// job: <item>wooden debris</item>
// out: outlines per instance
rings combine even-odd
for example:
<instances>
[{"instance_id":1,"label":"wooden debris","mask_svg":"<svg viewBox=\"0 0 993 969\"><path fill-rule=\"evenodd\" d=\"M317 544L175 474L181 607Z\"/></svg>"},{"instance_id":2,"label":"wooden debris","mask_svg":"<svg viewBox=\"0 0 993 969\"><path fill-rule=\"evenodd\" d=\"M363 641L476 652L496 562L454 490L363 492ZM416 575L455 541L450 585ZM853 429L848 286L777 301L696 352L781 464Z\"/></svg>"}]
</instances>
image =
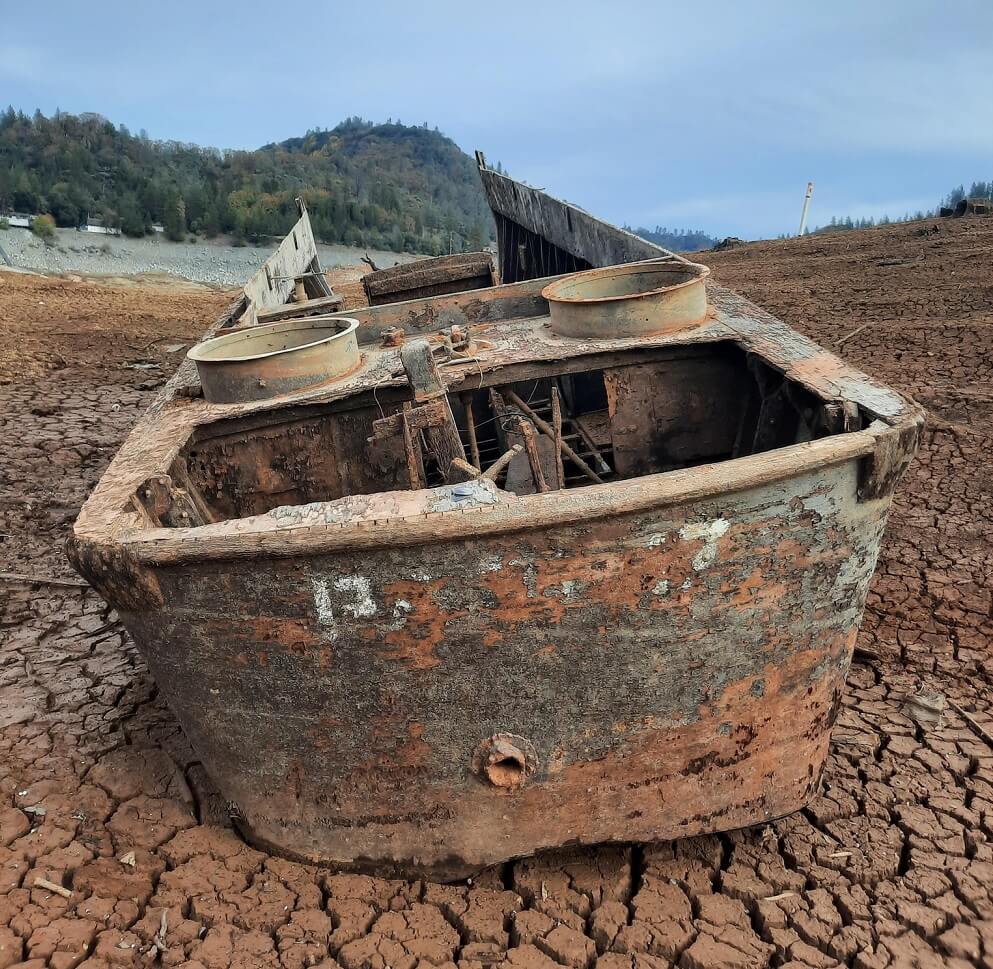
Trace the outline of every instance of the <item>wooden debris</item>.
<instances>
[{"instance_id":1,"label":"wooden debris","mask_svg":"<svg viewBox=\"0 0 993 969\"><path fill-rule=\"evenodd\" d=\"M411 387L415 403L421 403L438 400L442 411L442 422L435 426L429 425L423 432L443 474L455 459L467 460L454 417L447 399L445 385L439 374L428 340L420 339L403 344L400 350L401 361Z\"/></svg>"},{"instance_id":2,"label":"wooden debris","mask_svg":"<svg viewBox=\"0 0 993 969\"><path fill-rule=\"evenodd\" d=\"M448 413L445 402L440 397L415 407L409 402L404 402L403 410L373 422L373 439L380 439L401 433L405 424L412 430L419 431L427 428L440 426L448 420Z\"/></svg>"},{"instance_id":3,"label":"wooden debris","mask_svg":"<svg viewBox=\"0 0 993 969\"><path fill-rule=\"evenodd\" d=\"M839 347L849 340L863 331L875 321L870 320L857 327L845 335L837 341L834 346Z\"/></svg>"},{"instance_id":4,"label":"wooden debris","mask_svg":"<svg viewBox=\"0 0 993 969\"><path fill-rule=\"evenodd\" d=\"M604 458L597 445L594 437L584 417L576 415L570 418L571 422L591 453L597 465L597 469L600 474L612 474L612 469Z\"/></svg>"},{"instance_id":5,"label":"wooden debris","mask_svg":"<svg viewBox=\"0 0 993 969\"><path fill-rule=\"evenodd\" d=\"M446 480L450 483L459 483L479 478L481 474L479 468L466 461L456 458L451 463L446 476Z\"/></svg>"},{"instance_id":6,"label":"wooden debris","mask_svg":"<svg viewBox=\"0 0 993 969\"><path fill-rule=\"evenodd\" d=\"M405 456L408 474L409 484L412 489L418 490L426 486L426 479L421 452L415 440L410 418L412 408L406 402L402 413L401 422Z\"/></svg>"},{"instance_id":7,"label":"wooden debris","mask_svg":"<svg viewBox=\"0 0 993 969\"><path fill-rule=\"evenodd\" d=\"M524 450L523 444L515 444L503 454L488 468L482 472L481 477L491 480L495 480L498 475L507 467L513 458Z\"/></svg>"},{"instance_id":8,"label":"wooden debris","mask_svg":"<svg viewBox=\"0 0 993 969\"><path fill-rule=\"evenodd\" d=\"M989 731L973 716L954 701L948 700L948 705L964 718L971 728L993 748L993 734Z\"/></svg>"},{"instance_id":9,"label":"wooden debris","mask_svg":"<svg viewBox=\"0 0 993 969\"><path fill-rule=\"evenodd\" d=\"M164 908L161 913L159 929L153 941L161 952L168 948L165 940L168 928L168 909Z\"/></svg>"},{"instance_id":10,"label":"wooden debris","mask_svg":"<svg viewBox=\"0 0 993 969\"><path fill-rule=\"evenodd\" d=\"M477 469L481 467L481 463L473 411L472 396L470 393L464 393L460 397L465 412L467 433L469 441L470 454L471 462Z\"/></svg>"},{"instance_id":11,"label":"wooden debris","mask_svg":"<svg viewBox=\"0 0 993 969\"><path fill-rule=\"evenodd\" d=\"M535 487L538 492L544 493L552 491L545 478L542 467L536 439L536 433L533 424L521 417L518 424L518 430L524 441L524 449L527 457Z\"/></svg>"},{"instance_id":12,"label":"wooden debris","mask_svg":"<svg viewBox=\"0 0 993 969\"><path fill-rule=\"evenodd\" d=\"M932 729L941 726L946 702L944 695L937 691L932 691L921 687L917 692L906 699L902 707L902 712L912 720L925 728Z\"/></svg>"},{"instance_id":13,"label":"wooden debris","mask_svg":"<svg viewBox=\"0 0 993 969\"><path fill-rule=\"evenodd\" d=\"M502 388L501 394L528 417L537 429L554 440L555 436L554 431L551 426L541 418L512 390L508 388ZM596 483L603 483L603 479L568 445L564 441L560 441L560 448L563 454L567 457L588 477Z\"/></svg>"},{"instance_id":14,"label":"wooden debris","mask_svg":"<svg viewBox=\"0 0 993 969\"><path fill-rule=\"evenodd\" d=\"M558 387L553 384L551 392L552 423L558 481L558 487L565 487L565 474L563 462L562 442L562 412Z\"/></svg>"},{"instance_id":15,"label":"wooden debris","mask_svg":"<svg viewBox=\"0 0 993 969\"><path fill-rule=\"evenodd\" d=\"M0 572L0 580L15 583L41 584L55 587L76 588L90 588L89 583L80 580L64 579L47 576L41 576L15 572Z\"/></svg>"},{"instance_id":16,"label":"wooden debris","mask_svg":"<svg viewBox=\"0 0 993 969\"><path fill-rule=\"evenodd\" d=\"M255 322L259 324L278 322L283 320L329 312L334 312L341 309L343 305L343 298L337 294L309 299L305 299L276 308L263 311L258 313Z\"/></svg>"},{"instance_id":17,"label":"wooden debris","mask_svg":"<svg viewBox=\"0 0 993 969\"><path fill-rule=\"evenodd\" d=\"M40 877L37 877L34 881L34 887L43 889L59 895L64 898L68 899L72 897L73 893L72 891L62 886Z\"/></svg>"}]
</instances>

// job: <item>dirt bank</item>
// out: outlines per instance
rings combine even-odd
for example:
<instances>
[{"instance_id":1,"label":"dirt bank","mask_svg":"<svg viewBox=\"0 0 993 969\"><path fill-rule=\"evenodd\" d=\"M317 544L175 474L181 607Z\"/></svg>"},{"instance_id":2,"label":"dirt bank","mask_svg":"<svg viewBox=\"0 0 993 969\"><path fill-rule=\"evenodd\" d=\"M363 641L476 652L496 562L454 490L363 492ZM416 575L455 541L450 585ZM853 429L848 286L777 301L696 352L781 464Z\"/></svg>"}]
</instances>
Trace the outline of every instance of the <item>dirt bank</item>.
<instances>
[{"instance_id":1,"label":"dirt bank","mask_svg":"<svg viewBox=\"0 0 993 969\"><path fill-rule=\"evenodd\" d=\"M447 887L347 876L273 859L246 846L231 832L225 810L123 630L94 593L78 587L0 581L0 968L25 960L35 967L146 965L400 969L429 966L634 969L745 967L993 966L993 747L951 706L942 725L928 730L907 716L903 703L920 682L947 696L991 732L990 654L993 508L990 473L993 342L993 290L989 275L993 223L957 222L924 237L915 225L705 254L717 276L829 346L861 366L919 398L934 414L923 448L898 496L866 617L861 643L820 797L804 813L760 829L668 844L569 850L488 873L471 884ZM0 325L5 350L0 372L0 525L3 569L75 582L60 549L79 504L181 353L170 348L193 339L226 302L221 295L151 293L87 283L0 275ZM37 884L39 877L71 893L69 897Z\"/></svg>"}]
</instances>

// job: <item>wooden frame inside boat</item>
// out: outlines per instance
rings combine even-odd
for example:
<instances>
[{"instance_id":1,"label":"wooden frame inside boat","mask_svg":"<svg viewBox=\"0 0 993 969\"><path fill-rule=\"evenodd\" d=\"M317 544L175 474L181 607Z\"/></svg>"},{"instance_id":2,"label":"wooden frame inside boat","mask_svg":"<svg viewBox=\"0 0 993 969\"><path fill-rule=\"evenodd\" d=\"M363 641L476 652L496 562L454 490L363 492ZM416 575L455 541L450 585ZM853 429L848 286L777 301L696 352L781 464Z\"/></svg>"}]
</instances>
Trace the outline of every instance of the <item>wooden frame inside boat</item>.
<instances>
[{"instance_id":1,"label":"wooden frame inside boat","mask_svg":"<svg viewBox=\"0 0 993 969\"><path fill-rule=\"evenodd\" d=\"M272 400L212 405L202 398L192 362L184 365L126 442L78 517L69 549L74 564L120 612L163 691L250 840L293 857L373 871L455 878L507 859L559 844L668 838L768 821L802 806L818 782L894 486L914 452L923 419L920 409L732 293L708 284L709 315L697 326L635 339L575 339L555 335L548 325L545 279L347 312L359 321L360 366L337 381ZM213 327L215 335L246 319L246 295Z\"/></svg>"}]
</instances>

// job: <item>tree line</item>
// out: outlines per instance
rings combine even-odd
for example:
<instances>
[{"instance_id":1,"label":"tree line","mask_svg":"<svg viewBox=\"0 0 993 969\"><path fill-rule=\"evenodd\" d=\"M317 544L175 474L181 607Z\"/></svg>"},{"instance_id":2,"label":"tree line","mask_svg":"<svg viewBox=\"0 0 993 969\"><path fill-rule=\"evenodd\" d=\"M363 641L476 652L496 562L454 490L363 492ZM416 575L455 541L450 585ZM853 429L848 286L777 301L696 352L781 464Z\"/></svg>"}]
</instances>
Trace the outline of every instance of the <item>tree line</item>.
<instances>
[{"instance_id":1,"label":"tree line","mask_svg":"<svg viewBox=\"0 0 993 969\"><path fill-rule=\"evenodd\" d=\"M829 223L817 227L809 232L814 234L853 229L863 229L937 217L942 208L954 208L961 201L967 198L993 198L993 181L980 181L972 182L967 192L963 183L946 195L935 208L927 210L917 210L912 213L906 212L903 216L892 218L885 214L877 220L871 217L858 219L847 217L832 217ZM779 237L786 238L786 234Z\"/></svg>"},{"instance_id":2,"label":"tree line","mask_svg":"<svg viewBox=\"0 0 993 969\"><path fill-rule=\"evenodd\" d=\"M643 227L635 228L624 226L626 230L646 240L669 250L679 252L689 252L713 248L719 240L700 230L678 229L671 229L661 226L657 226L653 229L648 229Z\"/></svg>"},{"instance_id":3,"label":"tree line","mask_svg":"<svg viewBox=\"0 0 993 969\"><path fill-rule=\"evenodd\" d=\"M177 142L151 140L143 129L136 135L96 114L28 115L11 107L0 114L0 212L48 213L58 226L71 227L96 219L135 238L162 224L168 237L178 242L192 234L209 238L226 233L237 243L284 236L297 218L294 198L305 199L317 239L327 243L431 254L481 248L493 237L491 218L472 159L436 129L393 122L378 124L352 117L330 130L313 130L300 137L252 151L226 151Z\"/></svg>"}]
</instances>

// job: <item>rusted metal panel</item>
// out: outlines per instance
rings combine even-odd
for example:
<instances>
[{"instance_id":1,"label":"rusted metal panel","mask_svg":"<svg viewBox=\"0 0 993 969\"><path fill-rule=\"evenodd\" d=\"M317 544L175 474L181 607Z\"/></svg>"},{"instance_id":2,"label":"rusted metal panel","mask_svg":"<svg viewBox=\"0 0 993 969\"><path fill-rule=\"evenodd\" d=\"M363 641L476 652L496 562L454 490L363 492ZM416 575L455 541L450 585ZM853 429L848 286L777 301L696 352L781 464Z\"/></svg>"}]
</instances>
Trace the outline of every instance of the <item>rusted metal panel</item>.
<instances>
[{"instance_id":1,"label":"rusted metal panel","mask_svg":"<svg viewBox=\"0 0 993 969\"><path fill-rule=\"evenodd\" d=\"M668 838L768 821L799 807L817 783L889 501L857 502L855 461L771 487L755 488L728 498L483 540L256 562L250 571L233 562L154 570L164 604L123 616L209 771L232 802L250 839L304 859L454 879L487 864L559 843ZM478 751L501 733L524 738L534 752L521 783L502 786L480 770Z\"/></svg>"},{"instance_id":2,"label":"rusted metal panel","mask_svg":"<svg viewBox=\"0 0 993 969\"><path fill-rule=\"evenodd\" d=\"M673 361L666 366L648 365L612 368L604 373L615 467L620 475L650 474L691 464L704 455L731 456L742 414L742 405L748 396L742 372L728 360L690 357Z\"/></svg>"}]
</instances>

